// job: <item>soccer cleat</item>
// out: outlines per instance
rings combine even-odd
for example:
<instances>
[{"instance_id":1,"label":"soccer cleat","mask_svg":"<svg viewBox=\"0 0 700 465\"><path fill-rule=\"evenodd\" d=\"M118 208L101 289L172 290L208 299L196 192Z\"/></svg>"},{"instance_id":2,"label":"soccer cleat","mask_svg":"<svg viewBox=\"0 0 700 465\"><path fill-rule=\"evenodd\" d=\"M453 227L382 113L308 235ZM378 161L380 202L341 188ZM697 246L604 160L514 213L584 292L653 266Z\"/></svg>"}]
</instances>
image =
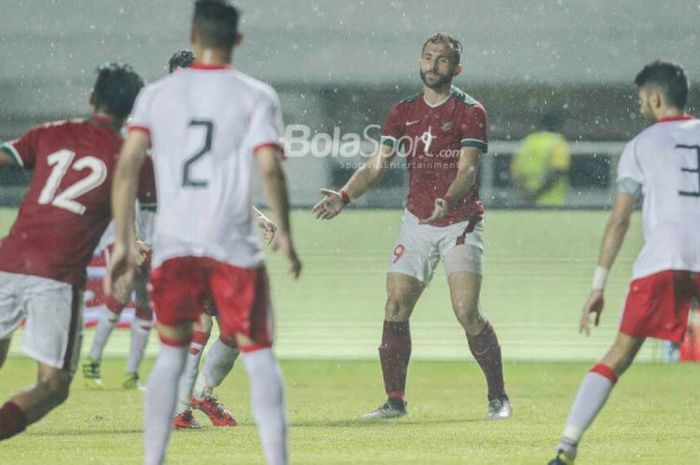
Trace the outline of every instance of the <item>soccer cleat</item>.
<instances>
[{"instance_id":1,"label":"soccer cleat","mask_svg":"<svg viewBox=\"0 0 700 465\"><path fill-rule=\"evenodd\" d=\"M218 400L213 396L207 396L200 400L193 397L191 401L192 408L202 411L209 419L214 426L235 426L238 424L231 412L218 402Z\"/></svg>"},{"instance_id":2,"label":"soccer cleat","mask_svg":"<svg viewBox=\"0 0 700 465\"><path fill-rule=\"evenodd\" d=\"M572 459L565 455L563 451L559 450L556 457L547 464L550 465L574 465L574 459Z\"/></svg>"},{"instance_id":3,"label":"soccer cleat","mask_svg":"<svg viewBox=\"0 0 700 465\"><path fill-rule=\"evenodd\" d=\"M406 402L398 399L389 398L386 402L373 411L362 416L365 420L386 419L402 417L407 415Z\"/></svg>"},{"instance_id":4,"label":"soccer cleat","mask_svg":"<svg viewBox=\"0 0 700 465\"><path fill-rule=\"evenodd\" d=\"M127 372L125 374L125 378L122 385L123 389L130 390L138 389L144 391L145 387L141 384L139 375L135 372L133 373Z\"/></svg>"},{"instance_id":5,"label":"soccer cleat","mask_svg":"<svg viewBox=\"0 0 700 465\"><path fill-rule=\"evenodd\" d=\"M96 389L102 389L101 370L101 363L98 359L86 358L82 364L82 369L85 385L86 387Z\"/></svg>"},{"instance_id":6,"label":"soccer cleat","mask_svg":"<svg viewBox=\"0 0 700 465\"><path fill-rule=\"evenodd\" d=\"M184 411L176 415L174 419L174 425L175 429L201 429L202 427L196 420L193 415L192 410L188 408Z\"/></svg>"},{"instance_id":7,"label":"soccer cleat","mask_svg":"<svg viewBox=\"0 0 700 465\"><path fill-rule=\"evenodd\" d=\"M508 397L504 395L505 396L499 396L489 400L488 411L485 420L501 420L510 418L512 415L512 407Z\"/></svg>"}]
</instances>

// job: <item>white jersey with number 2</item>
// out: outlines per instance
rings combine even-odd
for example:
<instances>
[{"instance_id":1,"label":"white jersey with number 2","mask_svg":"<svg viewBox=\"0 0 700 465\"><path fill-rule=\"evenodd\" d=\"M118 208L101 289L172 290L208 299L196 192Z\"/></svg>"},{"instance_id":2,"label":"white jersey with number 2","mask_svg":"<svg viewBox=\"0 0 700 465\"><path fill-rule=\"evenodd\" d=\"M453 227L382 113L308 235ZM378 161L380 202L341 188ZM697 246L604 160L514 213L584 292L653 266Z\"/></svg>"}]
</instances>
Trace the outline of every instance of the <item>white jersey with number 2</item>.
<instances>
[{"instance_id":1,"label":"white jersey with number 2","mask_svg":"<svg viewBox=\"0 0 700 465\"><path fill-rule=\"evenodd\" d=\"M215 67L195 64L192 68L176 72L144 88L138 96L129 126L130 130L142 130L150 133L158 202L153 235L154 268L170 258L187 256L208 257L240 267L253 268L260 266L264 258L251 214L251 186L256 150L267 145L279 145L283 126L278 97L271 87L229 67Z\"/></svg>"},{"instance_id":2,"label":"white jersey with number 2","mask_svg":"<svg viewBox=\"0 0 700 465\"><path fill-rule=\"evenodd\" d=\"M618 167L618 180L629 178L641 185L643 200L642 208L644 240L644 246L635 263L633 273L635 279L666 270L679 270L700 271L700 121L689 116L660 120L642 132L627 144L621 156Z\"/></svg>"}]
</instances>

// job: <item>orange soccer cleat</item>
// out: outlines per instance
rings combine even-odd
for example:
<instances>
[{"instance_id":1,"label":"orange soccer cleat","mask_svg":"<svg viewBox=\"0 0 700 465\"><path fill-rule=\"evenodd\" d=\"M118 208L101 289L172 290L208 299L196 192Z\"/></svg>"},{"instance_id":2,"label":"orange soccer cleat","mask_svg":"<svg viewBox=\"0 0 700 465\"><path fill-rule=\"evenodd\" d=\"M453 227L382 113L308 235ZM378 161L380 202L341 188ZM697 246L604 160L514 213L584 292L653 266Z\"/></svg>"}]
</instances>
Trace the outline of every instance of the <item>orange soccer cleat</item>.
<instances>
[{"instance_id":1,"label":"orange soccer cleat","mask_svg":"<svg viewBox=\"0 0 700 465\"><path fill-rule=\"evenodd\" d=\"M236 426L238 423L230 411L220 404L216 398L212 396L207 396L200 400L193 397L191 401L192 408L202 411L209 419L214 426Z\"/></svg>"},{"instance_id":2,"label":"orange soccer cleat","mask_svg":"<svg viewBox=\"0 0 700 465\"><path fill-rule=\"evenodd\" d=\"M174 425L175 429L202 429L201 425L198 423L194 417L191 409L188 409L176 415L174 419Z\"/></svg>"}]
</instances>

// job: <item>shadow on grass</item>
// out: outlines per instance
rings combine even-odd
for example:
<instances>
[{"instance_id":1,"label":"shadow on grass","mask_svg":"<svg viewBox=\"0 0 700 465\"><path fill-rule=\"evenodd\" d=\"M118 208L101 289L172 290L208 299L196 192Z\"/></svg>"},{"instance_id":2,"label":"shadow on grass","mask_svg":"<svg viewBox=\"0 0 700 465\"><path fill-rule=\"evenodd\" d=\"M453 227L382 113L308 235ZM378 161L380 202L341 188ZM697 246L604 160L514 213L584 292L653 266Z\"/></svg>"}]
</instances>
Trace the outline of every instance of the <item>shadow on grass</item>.
<instances>
[{"instance_id":1,"label":"shadow on grass","mask_svg":"<svg viewBox=\"0 0 700 465\"><path fill-rule=\"evenodd\" d=\"M29 431L22 433L28 436L40 437L45 436L57 437L58 436L101 436L105 435L113 436L123 434L143 434L143 429L107 430L109 429L101 430L89 429L91 430L85 430L63 431L59 434L54 431L37 432Z\"/></svg>"},{"instance_id":2,"label":"shadow on grass","mask_svg":"<svg viewBox=\"0 0 700 465\"><path fill-rule=\"evenodd\" d=\"M365 420L361 419L353 420L333 420L329 421L319 420L309 420L297 422L291 421L291 428L326 427L334 427L338 428L351 427L359 427L366 428L407 425L420 425L459 424L484 423L484 419L447 419L429 418L425 419L415 418L401 418L397 419L373 420Z\"/></svg>"}]
</instances>

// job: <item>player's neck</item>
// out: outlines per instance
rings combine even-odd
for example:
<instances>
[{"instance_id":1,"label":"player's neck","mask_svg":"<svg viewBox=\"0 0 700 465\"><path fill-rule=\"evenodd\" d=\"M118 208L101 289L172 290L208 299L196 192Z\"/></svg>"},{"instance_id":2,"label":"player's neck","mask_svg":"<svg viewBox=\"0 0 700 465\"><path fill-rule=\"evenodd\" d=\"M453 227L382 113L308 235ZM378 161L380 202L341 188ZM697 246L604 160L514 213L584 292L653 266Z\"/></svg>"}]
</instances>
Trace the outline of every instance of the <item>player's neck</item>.
<instances>
[{"instance_id":1,"label":"player's neck","mask_svg":"<svg viewBox=\"0 0 700 465\"><path fill-rule=\"evenodd\" d=\"M101 110L95 109L90 117L90 122L96 125L108 127L114 131L119 133L124 122L122 119L115 118L114 116Z\"/></svg>"},{"instance_id":2,"label":"player's neck","mask_svg":"<svg viewBox=\"0 0 700 465\"><path fill-rule=\"evenodd\" d=\"M431 106L436 106L440 104L446 100L450 96L451 92L451 84L436 89L424 86L424 90L423 94L426 103Z\"/></svg>"},{"instance_id":3,"label":"player's neck","mask_svg":"<svg viewBox=\"0 0 700 465\"><path fill-rule=\"evenodd\" d=\"M195 54L197 58L195 63L209 67L228 66L232 65L232 53L227 50L208 48L200 48L196 47Z\"/></svg>"},{"instance_id":4,"label":"player's neck","mask_svg":"<svg viewBox=\"0 0 700 465\"><path fill-rule=\"evenodd\" d=\"M655 111L656 121L671 118L676 118L681 117L685 115L685 111L683 109L679 109L674 107L660 107L656 113Z\"/></svg>"}]
</instances>

